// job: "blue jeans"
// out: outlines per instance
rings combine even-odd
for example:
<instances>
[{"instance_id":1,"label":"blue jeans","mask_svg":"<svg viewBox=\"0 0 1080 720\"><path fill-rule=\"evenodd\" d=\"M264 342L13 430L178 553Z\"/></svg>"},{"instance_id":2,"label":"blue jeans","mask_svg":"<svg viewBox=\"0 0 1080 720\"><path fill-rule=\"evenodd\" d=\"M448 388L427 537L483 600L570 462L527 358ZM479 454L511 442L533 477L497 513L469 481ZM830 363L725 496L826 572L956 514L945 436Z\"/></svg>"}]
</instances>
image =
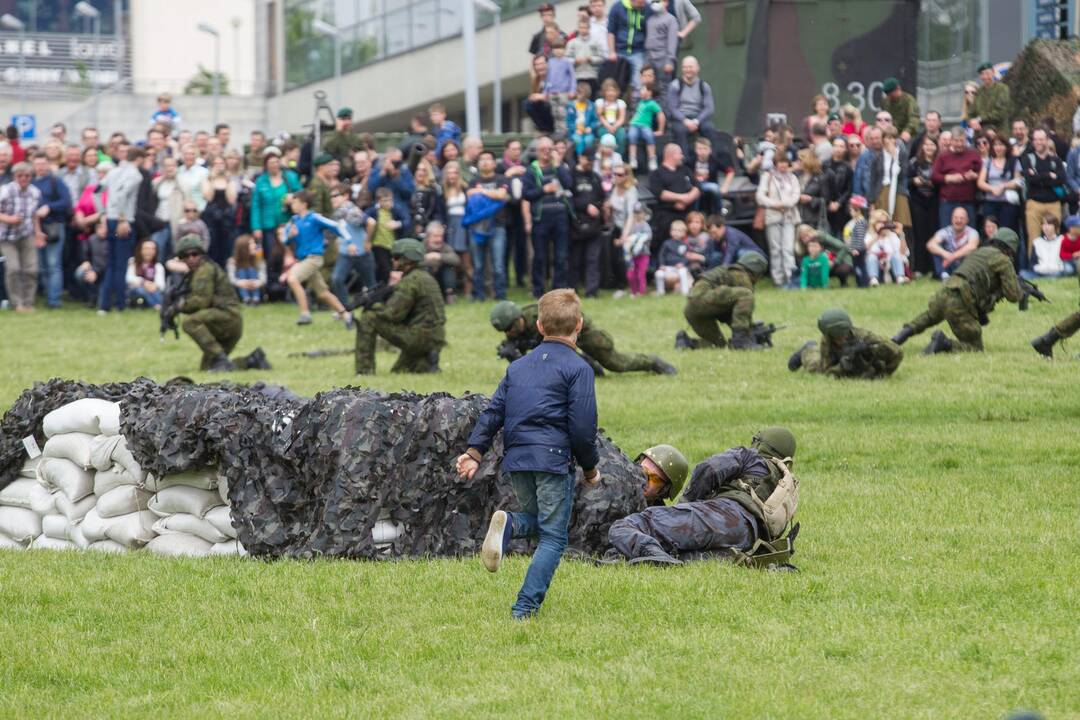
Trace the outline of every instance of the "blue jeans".
<instances>
[{"instance_id":1,"label":"blue jeans","mask_svg":"<svg viewBox=\"0 0 1080 720\"><path fill-rule=\"evenodd\" d=\"M534 221L532 232L533 256L532 272L533 294L536 299L545 293L549 255L549 249L553 254L553 288L565 288L570 287L568 276L569 230L569 221L566 210L549 206L543 208L540 218Z\"/></svg>"},{"instance_id":2,"label":"blue jeans","mask_svg":"<svg viewBox=\"0 0 1080 720\"><path fill-rule=\"evenodd\" d=\"M957 260L945 266L941 257L937 255L933 255L932 258L936 277L940 277L943 272L951 274L960 266L962 260Z\"/></svg>"},{"instance_id":3,"label":"blue jeans","mask_svg":"<svg viewBox=\"0 0 1080 720\"><path fill-rule=\"evenodd\" d=\"M649 127L634 125L630 125L628 134L629 146L634 147L643 142L647 145L655 145L655 138L653 130Z\"/></svg>"},{"instance_id":4,"label":"blue jeans","mask_svg":"<svg viewBox=\"0 0 1080 720\"><path fill-rule=\"evenodd\" d=\"M510 472L513 489L524 512L510 513L514 538L539 537L539 542L512 610L516 617L536 612L540 608L568 541L568 529L573 503L575 476L573 472L564 474L524 471Z\"/></svg>"},{"instance_id":5,"label":"blue jeans","mask_svg":"<svg viewBox=\"0 0 1080 720\"><path fill-rule=\"evenodd\" d=\"M866 266L870 278L876 279L880 279L882 273L881 262L878 256L873 253L866 255ZM905 276L903 257L899 253L895 253L888 258L889 268L896 280ZM935 256L936 259L940 259Z\"/></svg>"},{"instance_id":6,"label":"blue jeans","mask_svg":"<svg viewBox=\"0 0 1080 720\"><path fill-rule=\"evenodd\" d=\"M237 292L241 300L245 302L260 302L262 295L262 289L250 289L237 287ZM235 271L235 277L239 280L258 280L258 269L254 267L249 268L237 268Z\"/></svg>"},{"instance_id":7,"label":"blue jeans","mask_svg":"<svg viewBox=\"0 0 1080 720\"><path fill-rule=\"evenodd\" d=\"M148 292L143 287L129 289L129 292L132 299L136 299L141 298L147 307L151 308L162 305L162 292Z\"/></svg>"},{"instance_id":8,"label":"blue jeans","mask_svg":"<svg viewBox=\"0 0 1080 720\"><path fill-rule=\"evenodd\" d=\"M38 250L39 257L38 261L39 269L38 273L39 283L43 289L46 297L47 306L51 308L60 307L60 299L63 286L63 255L66 233L66 227L61 223L56 229L59 238L54 242L50 242L44 247Z\"/></svg>"},{"instance_id":9,"label":"blue jeans","mask_svg":"<svg viewBox=\"0 0 1080 720\"><path fill-rule=\"evenodd\" d=\"M492 226L486 245L478 245L470 230L470 252L472 256L474 272L473 277L473 295L476 300L486 300L484 279L485 259L489 248L492 267L493 288L496 299L505 301L507 288L506 253L507 236L505 226Z\"/></svg>"},{"instance_id":10,"label":"blue jeans","mask_svg":"<svg viewBox=\"0 0 1080 720\"><path fill-rule=\"evenodd\" d=\"M157 246L159 261L163 262L167 259L173 257L171 243L171 227L168 226L151 234L151 238Z\"/></svg>"},{"instance_id":11,"label":"blue jeans","mask_svg":"<svg viewBox=\"0 0 1080 720\"><path fill-rule=\"evenodd\" d=\"M372 288L376 283L375 261L372 254L368 253L357 255L351 255L340 250L337 257L331 276L331 288L336 297L343 303L347 305L350 299L346 284L351 274L355 271L360 276L361 287Z\"/></svg>"},{"instance_id":12,"label":"blue jeans","mask_svg":"<svg viewBox=\"0 0 1080 720\"><path fill-rule=\"evenodd\" d=\"M628 61L630 65L630 84L634 91L633 95L636 98L640 89L640 72L645 62L645 55L643 51L639 51L623 55Z\"/></svg>"},{"instance_id":13,"label":"blue jeans","mask_svg":"<svg viewBox=\"0 0 1080 720\"><path fill-rule=\"evenodd\" d=\"M133 253L134 227L125 239L118 236L117 231L119 220L107 220L108 261L101 287L99 302L99 309L108 310L114 307L118 310L123 310L126 306L127 291L125 279L127 264Z\"/></svg>"}]
</instances>

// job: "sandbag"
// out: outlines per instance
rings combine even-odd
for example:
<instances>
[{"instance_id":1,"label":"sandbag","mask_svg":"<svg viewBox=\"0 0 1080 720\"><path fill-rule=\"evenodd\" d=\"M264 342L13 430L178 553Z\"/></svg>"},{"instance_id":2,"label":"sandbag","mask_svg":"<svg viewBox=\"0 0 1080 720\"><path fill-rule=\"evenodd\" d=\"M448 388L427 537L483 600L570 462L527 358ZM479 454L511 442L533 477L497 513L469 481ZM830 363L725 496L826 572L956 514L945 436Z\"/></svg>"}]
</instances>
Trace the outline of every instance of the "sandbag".
<instances>
[{"instance_id":1,"label":"sandbag","mask_svg":"<svg viewBox=\"0 0 1080 720\"><path fill-rule=\"evenodd\" d=\"M129 549L123 545L114 541L106 539L88 544L87 550L91 551L111 553L126 553Z\"/></svg>"},{"instance_id":2,"label":"sandbag","mask_svg":"<svg viewBox=\"0 0 1080 720\"><path fill-rule=\"evenodd\" d=\"M50 457L45 459L38 467L38 480L48 489L61 491L69 500L78 501L93 493L93 487L94 475L70 460Z\"/></svg>"},{"instance_id":3,"label":"sandbag","mask_svg":"<svg viewBox=\"0 0 1080 720\"><path fill-rule=\"evenodd\" d=\"M207 490L215 489L218 485L217 468L207 467L159 477L151 473L146 476L144 486L148 491L159 492L167 488L177 486L187 486Z\"/></svg>"},{"instance_id":4,"label":"sandbag","mask_svg":"<svg viewBox=\"0 0 1080 720\"><path fill-rule=\"evenodd\" d=\"M247 556L248 554L237 540L229 540L225 542L215 543L210 549L208 555L213 556Z\"/></svg>"},{"instance_id":5,"label":"sandbag","mask_svg":"<svg viewBox=\"0 0 1080 720\"><path fill-rule=\"evenodd\" d=\"M218 476L218 483L217 487L219 495L223 503L227 505L229 504L228 491L229 493L228 483L227 479L222 476Z\"/></svg>"},{"instance_id":6,"label":"sandbag","mask_svg":"<svg viewBox=\"0 0 1080 720\"><path fill-rule=\"evenodd\" d=\"M91 442L90 453L90 458L94 468L100 471L109 469L115 465L128 475L142 483L145 478L145 473L128 448L124 436L98 436Z\"/></svg>"},{"instance_id":7,"label":"sandbag","mask_svg":"<svg viewBox=\"0 0 1080 720\"><path fill-rule=\"evenodd\" d=\"M394 542L404 531L404 526L399 523L394 523L393 521L380 519L375 524L372 530L372 539L375 544L388 544Z\"/></svg>"},{"instance_id":8,"label":"sandbag","mask_svg":"<svg viewBox=\"0 0 1080 720\"><path fill-rule=\"evenodd\" d=\"M133 485L123 485L113 489L102 495L97 497L97 507L98 515L103 518L110 518L148 509L148 502L152 495L148 492Z\"/></svg>"},{"instance_id":9,"label":"sandbag","mask_svg":"<svg viewBox=\"0 0 1080 720\"><path fill-rule=\"evenodd\" d=\"M33 540L27 549L36 550L74 550L78 549L75 544L68 540L49 537L42 535Z\"/></svg>"},{"instance_id":10,"label":"sandbag","mask_svg":"<svg viewBox=\"0 0 1080 720\"><path fill-rule=\"evenodd\" d=\"M108 538L106 532L110 522L100 517L96 507L88 512L79 525L82 533L86 540L91 543L102 541Z\"/></svg>"},{"instance_id":11,"label":"sandbag","mask_svg":"<svg viewBox=\"0 0 1080 720\"><path fill-rule=\"evenodd\" d=\"M218 532L225 536L225 539L233 539L237 538L237 532L232 524L230 507L226 506L220 506L212 509L206 513L205 518Z\"/></svg>"},{"instance_id":12,"label":"sandbag","mask_svg":"<svg viewBox=\"0 0 1080 720\"><path fill-rule=\"evenodd\" d=\"M68 525L68 534L67 538L75 544L78 549L86 550L90 544L88 540L85 537L82 531L81 523L77 523Z\"/></svg>"},{"instance_id":13,"label":"sandbag","mask_svg":"<svg viewBox=\"0 0 1080 720\"><path fill-rule=\"evenodd\" d=\"M153 496L149 502L149 509L155 514L161 517L177 513L186 513L202 518L211 509L221 504L220 498L215 490L204 490L185 485L176 485L171 487L167 487Z\"/></svg>"},{"instance_id":14,"label":"sandbag","mask_svg":"<svg viewBox=\"0 0 1080 720\"><path fill-rule=\"evenodd\" d=\"M152 527L156 519L154 513L147 511L140 511L114 518L104 519L106 526L106 537L127 547L140 547L147 543L155 537Z\"/></svg>"},{"instance_id":15,"label":"sandbag","mask_svg":"<svg viewBox=\"0 0 1080 720\"><path fill-rule=\"evenodd\" d=\"M29 509L12 507L0 507L0 533L19 543L26 543L41 534L41 517Z\"/></svg>"},{"instance_id":16,"label":"sandbag","mask_svg":"<svg viewBox=\"0 0 1080 720\"><path fill-rule=\"evenodd\" d=\"M180 557L205 557L209 555L212 544L196 536L184 533L170 533L164 535L160 535L152 540L147 544L146 549L155 554L163 556Z\"/></svg>"},{"instance_id":17,"label":"sandbag","mask_svg":"<svg viewBox=\"0 0 1080 720\"><path fill-rule=\"evenodd\" d=\"M0 506L19 507L32 510L39 515L45 515L54 511L55 505L55 498L52 493L36 480L21 478L14 481L0 491Z\"/></svg>"},{"instance_id":18,"label":"sandbag","mask_svg":"<svg viewBox=\"0 0 1080 720\"><path fill-rule=\"evenodd\" d=\"M94 509L96 502L96 497L92 494L76 502L69 501L63 494L58 494L56 500L56 508L58 512L67 518L69 522L81 522L90 510Z\"/></svg>"},{"instance_id":19,"label":"sandbag","mask_svg":"<svg viewBox=\"0 0 1080 720\"><path fill-rule=\"evenodd\" d=\"M24 550L26 549L24 545L12 539L1 533L0 534L0 549L13 550Z\"/></svg>"},{"instance_id":20,"label":"sandbag","mask_svg":"<svg viewBox=\"0 0 1080 720\"><path fill-rule=\"evenodd\" d=\"M92 467L90 452L94 436L86 433L68 433L60 435L55 435L48 440L41 453L47 458L59 458L68 460L85 469Z\"/></svg>"},{"instance_id":21,"label":"sandbag","mask_svg":"<svg viewBox=\"0 0 1080 720\"><path fill-rule=\"evenodd\" d=\"M93 435L118 435L120 431L120 407L118 403L92 398L84 398L64 405L48 413L42 421L42 429L47 438L66 433L83 433Z\"/></svg>"},{"instance_id":22,"label":"sandbag","mask_svg":"<svg viewBox=\"0 0 1080 720\"><path fill-rule=\"evenodd\" d=\"M118 465L115 464L106 470L98 470L94 475L94 494L100 497L104 495L115 488L127 485L140 486L145 478L136 477L131 475Z\"/></svg>"},{"instance_id":23,"label":"sandbag","mask_svg":"<svg viewBox=\"0 0 1080 720\"><path fill-rule=\"evenodd\" d=\"M20 468L19 475L21 478L36 479L37 476L36 469L41 459L40 455L34 458L27 459Z\"/></svg>"},{"instance_id":24,"label":"sandbag","mask_svg":"<svg viewBox=\"0 0 1080 720\"><path fill-rule=\"evenodd\" d=\"M43 516L41 522L42 534L53 539L68 540L68 535L70 524L69 520L65 516L58 514L52 514Z\"/></svg>"},{"instance_id":25,"label":"sandbag","mask_svg":"<svg viewBox=\"0 0 1080 720\"><path fill-rule=\"evenodd\" d=\"M160 535L181 533L198 537L210 543L226 542L230 537L222 533L212 524L208 520L184 513L176 513L159 519L154 523L152 529Z\"/></svg>"}]
</instances>

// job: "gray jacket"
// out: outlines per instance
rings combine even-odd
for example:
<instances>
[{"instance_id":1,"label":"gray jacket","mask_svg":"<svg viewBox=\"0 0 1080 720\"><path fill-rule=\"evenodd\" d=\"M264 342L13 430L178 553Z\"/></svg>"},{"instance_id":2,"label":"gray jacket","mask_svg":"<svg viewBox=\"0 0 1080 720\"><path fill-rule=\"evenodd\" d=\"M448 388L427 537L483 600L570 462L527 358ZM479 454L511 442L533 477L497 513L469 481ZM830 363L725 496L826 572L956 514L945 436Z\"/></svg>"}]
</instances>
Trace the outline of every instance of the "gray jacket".
<instances>
[{"instance_id":1,"label":"gray jacket","mask_svg":"<svg viewBox=\"0 0 1080 720\"><path fill-rule=\"evenodd\" d=\"M679 76L671 82L668 88L667 106L669 111L670 121L681 122L687 118L679 109L680 97L684 87L683 80ZM697 118L688 118L702 123L710 120L715 111L715 107L712 92L710 85L698 76L697 84L701 86L703 106Z\"/></svg>"},{"instance_id":2,"label":"gray jacket","mask_svg":"<svg viewBox=\"0 0 1080 720\"><path fill-rule=\"evenodd\" d=\"M672 14L666 12L662 14L654 14L647 19L646 28L645 51L649 63L659 72L663 66L669 64L674 66L676 62L679 41L678 34L680 28L678 21Z\"/></svg>"}]
</instances>

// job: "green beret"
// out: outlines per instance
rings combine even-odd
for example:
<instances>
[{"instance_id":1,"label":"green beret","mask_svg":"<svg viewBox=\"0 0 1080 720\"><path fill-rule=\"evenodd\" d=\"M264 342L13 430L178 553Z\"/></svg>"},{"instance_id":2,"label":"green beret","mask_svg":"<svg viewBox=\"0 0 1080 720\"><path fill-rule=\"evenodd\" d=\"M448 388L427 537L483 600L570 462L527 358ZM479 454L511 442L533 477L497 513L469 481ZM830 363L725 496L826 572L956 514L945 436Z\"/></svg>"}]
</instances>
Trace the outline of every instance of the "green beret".
<instances>
[{"instance_id":1,"label":"green beret","mask_svg":"<svg viewBox=\"0 0 1080 720\"><path fill-rule=\"evenodd\" d=\"M338 119L347 118L353 118L353 110L348 107L342 107L337 113L336 115Z\"/></svg>"},{"instance_id":2,"label":"green beret","mask_svg":"<svg viewBox=\"0 0 1080 720\"><path fill-rule=\"evenodd\" d=\"M887 94L892 92L896 90L899 86L899 81L894 77L889 77L883 81L882 88L883 92Z\"/></svg>"},{"instance_id":3,"label":"green beret","mask_svg":"<svg viewBox=\"0 0 1080 720\"><path fill-rule=\"evenodd\" d=\"M335 159L327 152L322 152L315 156L312 162L314 167L318 167L331 162Z\"/></svg>"},{"instance_id":4,"label":"green beret","mask_svg":"<svg viewBox=\"0 0 1080 720\"><path fill-rule=\"evenodd\" d=\"M179 241L176 247L176 253L178 257L193 250L197 251L201 254L205 254L201 238L197 235L193 234L189 234L182 237Z\"/></svg>"},{"instance_id":5,"label":"green beret","mask_svg":"<svg viewBox=\"0 0 1080 720\"><path fill-rule=\"evenodd\" d=\"M985 70L993 70L994 68L993 64L989 62L984 62L977 67L977 72L981 73Z\"/></svg>"}]
</instances>

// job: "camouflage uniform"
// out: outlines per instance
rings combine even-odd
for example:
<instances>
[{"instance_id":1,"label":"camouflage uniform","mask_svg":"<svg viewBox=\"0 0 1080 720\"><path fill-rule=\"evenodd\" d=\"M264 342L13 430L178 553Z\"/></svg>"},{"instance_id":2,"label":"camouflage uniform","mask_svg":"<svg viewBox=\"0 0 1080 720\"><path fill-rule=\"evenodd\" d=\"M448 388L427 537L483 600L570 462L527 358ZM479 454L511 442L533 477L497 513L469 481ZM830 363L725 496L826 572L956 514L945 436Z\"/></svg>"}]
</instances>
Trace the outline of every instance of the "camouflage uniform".
<instances>
[{"instance_id":1,"label":"camouflage uniform","mask_svg":"<svg viewBox=\"0 0 1080 720\"><path fill-rule=\"evenodd\" d=\"M351 177L353 169L352 155L354 150L360 147L360 137L357 133L332 130L322 138L320 150L330 155L340 162L342 168L341 177Z\"/></svg>"},{"instance_id":2,"label":"camouflage uniform","mask_svg":"<svg viewBox=\"0 0 1080 720\"><path fill-rule=\"evenodd\" d=\"M970 114L980 119L983 127L991 126L1000 132L1008 133L1011 102L1009 86L1002 82L994 82L989 86L983 85L979 87L974 97L972 108Z\"/></svg>"},{"instance_id":3,"label":"camouflage uniform","mask_svg":"<svg viewBox=\"0 0 1080 720\"><path fill-rule=\"evenodd\" d=\"M896 343L861 328L852 328L848 336L839 340L823 335L819 345L809 345L801 350L801 364L808 372L826 374L836 377L854 377L873 379L889 376L897 369L903 358L903 351ZM865 351L859 353L854 363L842 362L845 348L852 344L861 344L866 346Z\"/></svg>"},{"instance_id":4,"label":"camouflage uniform","mask_svg":"<svg viewBox=\"0 0 1080 720\"><path fill-rule=\"evenodd\" d=\"M203 352L199 370L208 370L217 356L229 354L237 345L242 335L243 325L240 302L224 270L206 256L195 270L191 280L191 290L178 311L187 315L182 322L182 330L193 339Z\"/></svg>"},{"instance_id":5,"label":"camouflage uniform","mask_svg":"<svg viewBox=\"0 0 1080 720\"><path fill-rule=\"evenodd\" d=\"M427 356L445 345L445 318L443 298L437 282L426 270L413 266L400 280L385 305L375 305L372 309L364 311L356 324L355 371L359 374L373 374L375 370L375 336L380 336L401 350L399 358L391 372L426 373L431 367Z\"/></svg>"},{"instance_id":6,"label":"camouflage uniform","mask_svg":"<svg viewBox=\"0 0 1080 720\"><path fill-rule=\"evenodd\" d=\"M727 343L720 329L719 322L727 323L733 330L750 330L754 306L754 275L740 265L727 265L707 271L696 280L684 308L684 316L692 328L702 338L701 347L725 347Z\"/></svg>"},{"instance_id":7,"label":"camouflage uniform","mask_svg":"<svg viewBox=\"0 0 1080 720\"><path fill-rule=\"evenodd\" d=\"M1078 331L1080 331L1080 311L1073 313L1057 323L1054 327L1062 338L1066 338L1070 337Z\"/></svg>"},{"instance_id":8,"label":"camouflage uniform","mask_svg":"<svg viewBox=\"0 0 1080 720\"><path fill-rule=\"evenodd\" d=\"M322 178L315 176L309 182L307 190L313 194L313 202L311 210L331 220L334 211L331 200L331 188ZM324 263L320 273L328 284L337 258L337 244L336 239L331 233L326 233L327 241L324 248L323 259Z\"/></svg>"},{"instance_id":9,"label":"camouflage uniform","mask_svg":"<svg viewBox=\"0 0 1080 720\"><path fill-rule=\"evenodd\" d=\"M615 349L612 336L604 330L593 325L587 316L583 316L583 326L578 336L577 345L578 350L597 363L606 370L617 373L654 370L654 358L644 354L623 354ZM535 347L542 339L536 325L538 317L538 305L534 303L521 307L524 329L521 335L507 339L522 340L526 346Z\"/></svg>"},{"instance_id":10,"label":"camouflage uniform","mask_svg":"<svg viewBox=\"0 0 1080 720\"><path fill-rule=\"evenodd\" d=\"M916 100L911 94L901 91L900 97L894 100L888 95L883 96L881 102L881 109L891 114L893 124L899 133L908 132L913 139L917 135L920 122L921 114Z\"/></svg>"},{"instance_id":11,"label":"camouflage uniform","mask_svg":"<svg viewBox=\"0 0 1080 720\"><path fill-rule=\"evenodd\" d=\"M908 324L915 335L945 320L957 338L956 349L962 351L983 351L980 318L989 314L997 302L1003 298L1015 303L1021 299L1022 294L1012 260L995 246L984 246L967 256L959 268L930 299L928 310Z\"/></svg>"}]
</instances>

